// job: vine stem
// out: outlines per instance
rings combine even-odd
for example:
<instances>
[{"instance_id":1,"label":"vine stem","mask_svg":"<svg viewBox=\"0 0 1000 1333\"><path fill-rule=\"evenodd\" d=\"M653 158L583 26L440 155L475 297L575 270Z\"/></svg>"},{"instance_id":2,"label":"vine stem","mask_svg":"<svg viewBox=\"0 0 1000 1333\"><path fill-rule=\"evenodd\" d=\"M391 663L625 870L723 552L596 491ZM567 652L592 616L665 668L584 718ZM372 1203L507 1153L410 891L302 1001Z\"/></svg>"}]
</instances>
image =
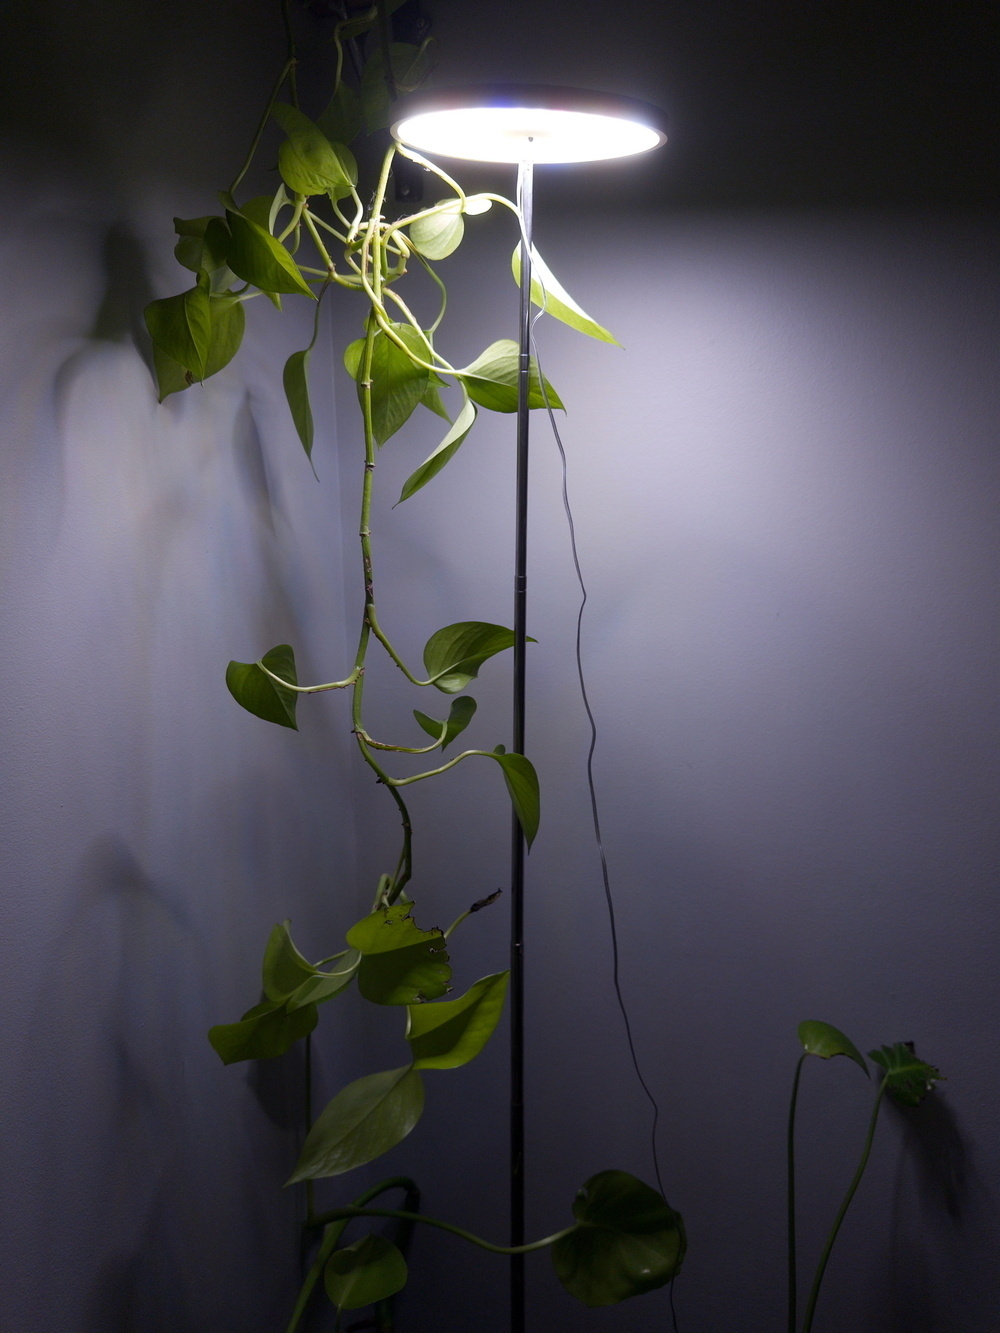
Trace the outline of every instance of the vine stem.
<instances>
[{"instance_id":1,"label":"vine stem","mask_svg":"<svg viewBox=\"0 0 1000 1333\"><path fill-rule=\"evenodd\" d=\"M361 1217L380 1217L430 1225L446 1231L490 1252L506 1255L522 1254L543 1249L575 1231L577 1223L540 1240L517 1246L498 1246L457 1226L423 1214L402 1210L376 1209L354 1206L348 1206L325 1213L314 1219L312 1225L326 1225Z\"/></svg>"},{"instance_id":2,"label":"vine stem","mask_svg":"<svg viewBox=\"0 0 1000 1333\"><path fill-rule=\"evenodd\" d=\"M853 1178L836 1216L819 1261L810 1292L801 1333L810 1333L820 1288L828 1261L839 1230L865 1170L873 1142L879 1111L888 1082L887 1077L882 1080L876 1095L862 1154Z\"/></svg>"},{"instance_id":3,"label":"vine stem","mask_svg":"<svg viewBox=\"0 0 1000 1333\"><path fill-rule=\"evenodd\" d=\"M795 1197L795 1165L794 1134L797 1100L802 1069L807 1053L803 1053L796 1066L792 1087L787 1130L787 1236L788 1258L788 1333L796 1333L797 1307L797 1271Z\"/></svg>"},{"instance_id":4,"label":"vine stem","mask_svg":"<svg viewBox=\"0 0 1000 1333\"><path fill-rule=\"evenodd\" d=\"M268 99L266 106L251 143L249 150L242 166L230 186L228 193L233 195L247 173L255 155L275 102L286 79L292 72L297 60L292 56L285 63Z\"/></svg>"}]
</instances>

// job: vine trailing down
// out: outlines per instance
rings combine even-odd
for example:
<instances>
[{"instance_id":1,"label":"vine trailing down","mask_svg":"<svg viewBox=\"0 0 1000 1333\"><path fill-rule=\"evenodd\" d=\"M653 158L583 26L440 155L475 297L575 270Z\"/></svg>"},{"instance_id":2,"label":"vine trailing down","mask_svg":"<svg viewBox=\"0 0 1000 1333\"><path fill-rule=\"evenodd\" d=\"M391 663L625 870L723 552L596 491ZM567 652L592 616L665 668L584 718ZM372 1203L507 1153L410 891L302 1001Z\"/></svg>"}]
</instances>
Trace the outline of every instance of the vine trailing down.
<instances>
[{"instance_id":1,"label":"vine trailing down","mask_svg":"<svg viewBox=\"0 0 1000 1333\"><path fill-rule=\"evenodd\" d=\"M320 1008L355 983L365 1001L404 1009L407 1058L398 1068L364 1075L340 1090L310 1125L289 1182L306 1184L307 1226L320 1240L287 1329L299 1329L320 1281L339 1314L378 1303L380 1327L392 1327L387 1302L406 1283L405 1237L416 1222L445 1229L489 1250L507 1254L547 1247L563 1287L590 1306L611 1304L668 1284L680 1269L686 1245L682 1220L660 1193L623 1171L603 1171L584 1184L573 1204L574 1222L563 1231L522 1247L501 1247L421 1213L415 1184L394 1176L342 1208L318 1212L313 1182L348 1172L388 1152L412 1131L423 1111L423 1072L460 1068L481 1052L501 1018L508 976L504 970L482 978L459 998L449 998L450 938L461 923L493 900L474 903L444 931L419 927L407 890L413 872L411 822L403 790L475 758L497 764L529 847L539 827L538 779L529 758L498 746L442 754L473 721L477 703L467 691L486 662L514 644L510 628L477 620L450 624L429 635L423 655L423 674L413 672L393 645L376 612L370 521L377 453L420 407L448 423L441 443L402 486L401 502L432 481L457 453L481 411L515 412L519 350L513 340L499 339L462 367L449 363L434 344L446 305L446 287L433 266L461 246L466 219L500 205L521 221L516 204L496 193L468 194L439 167L395 143L387 149L366 208L350 143L361 133L383 131L390 119L392 91L415 86L428 70L427 47L388 41L387 16L376 7L334 29L335 64L329 103L314 120L298 106L293 48L271 92L248 154L215 215L176 221L176 259L195 276L186 292L152 302L146 311L160 400L214 375L236 356L244 334L246 304L262 295L280 309L285 296L314 302L313 339L284 365L283 386L298 437L310 459L315 431L309 397L309 362L318 337L320 305L332 288L351 293L364 304L364 336L348 345L343 362L356 384L363 429L360 535L363 607L354 662L344 679L300 686L292 646L277 645L252 662L230 662L226 684L242 708L271 723L296 729L299 696L341 690L351 692L350 725L362 760L394 801L400 823L399 849L376 885L369 914L346 930L343 948L314 964L295 947L287 921L273 927L262 965L263 998L238 1020L211 1028L209 1039L224 1063L279 1056L316 1028ZM430 743L401 745L375 738L368 729L364 705L365 668L375 643L414 686L451 697L446 717L414 709L414 721ZM434 175L448 192L440 201L394 220L386 216L394 162L400 154ZM532 298L545 311L592 338L613 343L615 338L580 309L534 253ZM273 194L244 198L240 188L272 126L282 134L276 154L281 183ZM440 309L427 326L416 318L398 287L413 265L427 272L440 294ZM357 1218L393 1219L398 1245L375 1231L345 1246L342 1233ZM532 362L528 406L560 408L561 400ZM389 755L439 756L422 772L396 777L387 767ZM368 48L355 89L344 77L345 51L359 52L359 40ZM371 1206L391 1188L404 1190L404 1209ZM450 414L440 391L450 385L458 392L457 410Z\"/></svg>"}]
</instances>

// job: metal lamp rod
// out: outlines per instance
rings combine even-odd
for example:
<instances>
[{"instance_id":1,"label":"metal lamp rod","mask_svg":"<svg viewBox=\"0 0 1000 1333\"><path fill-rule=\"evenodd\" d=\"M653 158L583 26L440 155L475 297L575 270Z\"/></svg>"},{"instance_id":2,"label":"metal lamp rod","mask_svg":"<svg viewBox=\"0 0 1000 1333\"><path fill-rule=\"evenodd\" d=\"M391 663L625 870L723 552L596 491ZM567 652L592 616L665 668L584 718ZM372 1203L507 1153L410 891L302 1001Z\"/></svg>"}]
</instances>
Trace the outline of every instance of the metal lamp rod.
<instances>
[{"instance_id":1,"label":"metal lamp rod","mask_svg":"<svg viewBox=\"0 0 1000 1333\"><path fill-rule=\"evenodd\" d=\"M521 266L520 283L515 528L513 750L524 754L525 730L528 456L529 434L532 197L533 163L524 161L518 167L518 196L523 222L520 255ZM510 1103L510 1245L522 1245L525 1239L524 1122L524 1052L523 913L525 840L516 815L512 821L511 868L510 1030L511 1034ZM510 1275L510 1333L525 1333L525 1255L512 1255Z\"/></svg>"}]
</instances>

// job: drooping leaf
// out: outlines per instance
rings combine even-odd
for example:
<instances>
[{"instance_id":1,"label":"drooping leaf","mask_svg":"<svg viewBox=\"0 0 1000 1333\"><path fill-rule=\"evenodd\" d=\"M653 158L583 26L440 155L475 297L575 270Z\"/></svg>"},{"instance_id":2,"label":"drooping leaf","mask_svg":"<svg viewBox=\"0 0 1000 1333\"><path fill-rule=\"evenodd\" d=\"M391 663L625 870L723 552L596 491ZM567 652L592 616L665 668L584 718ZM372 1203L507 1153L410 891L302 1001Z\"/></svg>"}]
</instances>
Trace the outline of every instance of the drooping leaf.
<instances>
[{"instance_id":1,"label":"drooping leaf","mask_svg":"<svg viewBox=\"0 0 1000 1333\"><path fill-rule=\"evenodd\" d=\"M161 404L171 393L183 391L196 382L192 373L164 352L155 342L152 348L158 400Z\"/></svg>"},{"instance_id":2,"label":"drooping leaf","mask_svg":"<svg viewBox=\"0 0 1000 1333\"><path fill-rule=\"evenodd\" d=\"M421 404L450 423L451 418L441 398L438 387L435 383L431 382L420 400Z\"/></svg>"},{"instance_id":3,"label":"drooping leaf","mask_svg":"<svg viewBox=\"0 0 1000 1333\"><path fill-rule=\"evenodd\" d=\"M360 955L356 950L350 949L338 960L336 966L328 972L317 970L314 975L301 983L285 1002L287 1010L291 1012L307 1005L324 1003L338 994L348 986L357 972L360 961Z\"/></svg>"},{"instance_id":4,"label":"drooping leaf","mask_svg":"<svg viewBox=\"0 0 1000 1333\"><path fill-rule=\"evenodd\" d=\"M364 118L359 97L349 85L342 79L336 91L316 122L317 126L330 141L346 145L350 144L363 128Z\"/></svg>"},{"instance_id":5,"label":"drooping leaf","mask_svg":"<svg viewBox=\"0 0 1000 1333\"><path fill-rule=\"evenodd\" d=\"M217 1025L210 1029L208 1035L210 1043L225 1064L252 1059L271 1058L283 1054L296 1042L314 1029L319 1019L315 1003L290 1012L282 1002L269 1000L248 1011L239 1023Z\"/></svg>"},{"instance_id":6,"label":"drooping leaf","mask_svg":"<svg viewBox=\"0 0 1000 1333\"><path fill-rule=\"evenodd\" d=\"M305 450L307 457L311 458L314 436L314 425L308 390L308 366L312 347L291 354L286 363L283 372L283 386L298 436Z\"/></svg>"},{"instance_id":7,"label":"drooping leaf","mask_svg":"<svg viewBox=\"0 0 1000 1333\"><path fill-rule=\"evenodd\" d=\"M295 107L282 103L275 103L271 113L288 136L280 146L278 160L280 174L288 187L297 193L307 195L328 194L336 200L348 196L357 180L357 165L353 155L344 144L332 143L318 126Z\"/></svg>"},{"instance_id":8,"label":"drooping leaf","mask_svg":"<svg viewBox=\"0 0 1000 1333\"><path fill-rule=\"evenodd\" d=\"M572 1209L579 1225L572 1232L556 1241L552 1248L552 1260L558 1278L566 1290L590 1307L611 1305L670 1283L680 1270L686 1247L683 1221L658 1192L624 1171L604 1171L589 1179L577 1195Z\"/></svg>"},{"instance_id":9,"label":"drooping leaf","mask_svg":"<svg viewBox=\"0 0 1000 1333\"><path fill-rule=\"evenodd\" d=\"M444 732L440 747L442 751L467 727L476 711L477 705L475 699L469 696L462 696L453 700L446 722L440 722L415 709L414 718L426 733L436 739L442 736L442 727Z\"/></svg>"},{"instance_id":10,"label":"drooping leaf","mask_svg":"<svg viewBox=\"0 0 1000 1333\"><path fill-rule=\"evenodd\" d=\"M285 921L273 927L266 946L262 966L262 977L263 989L267 999L273 1001L284 1000L304 982L316 975L317 969L304 958L292 941L289 930L290 920Z\"/></svg>"},{"instance_id":11,"label":"drooping leaf","mask_svg":"<svg viewBox=\"0 0 1000 1333\"><path fill-rule=\"evenodd\" d=\"M485 622L469 621L447 626L434 633L425 646L423 660L430 680L444 693L457 693L468 685L478 674L479 668L491 657L514 645L514 632L502 626Z\"/></svg>"},{"instance_id":12,"label":"drooping leaf","mask_svg":"<svg viewBox=\"0 0 1000 1333\"><path fill-rule=\"evenodd\" d=\"M482 406L500 412L514 412L517 408L517 393L519 358L518 343L510 339L502 339L492 344L472 363L459 373L470 397ZM547 405L554 409L563 407L562 402L546 378L544 382L544 397L538 375L537 361L530 358L528 408L541 408Z\"/></svg>"},{"instance_id":13,"label":"drooping leaf","mask_svg":"<svg viewBox=\"0 0 1000 1333\"><path fill-rule=\"evenodd\" d=\"M418 364L380 329L375 335L371 363L371 394L373 427L376 441L381 446L402 426L415 409L430 386L430 372ZM423 360L427 353L418 333L408 325L393 323L392 328L411 351ZM359 400L364 394L359 383Z\"/></svg>"},{"instance_id":14,"label":"drooping leaf","mask_svg":"<svg viewBox=\"0 0 1000 1333\"><path fill-rule=\"evenodd\" d=\"M501 766L511 801L529 849L538 831L540 815L540 794L537 774L532 764L525 756L515 753L505 753L501 747L494 752L493 756Z\"/></svg>"},{"instance_id":15,"label":"drooping leaf","mask_svg":"<svg viewBox=\"0 0 1000 1333\"><path fill-rule=\"evenodd\" d=\"M210 296L210 309L211 329L205 368L205 379L217 373L232 361L241 346L245 331L246 317L242 301L228 293Z\"/></svg>"},{"instance_id":16,"label":"drooping leaf","mask_svg":"<svg viewBox=\"0 0 1000 1333\"><path fill-rule=\"evenodd\" d=\"M464 222L460 198L453 198L439 203L437 212L416 220L409 226L409 238L414 248L427 259L437 261L445 258L457 249L464 236Z\"/></svg>"},{"instance_id":17,"label":"drooping leaf","mask_svg":"<svg viewBox=\"0 0 1000 1333\"><path fill-rule=\"evenodd\" d=\"M818 1021L804 1021L798 1025L798 1036L804 1050L808 1054L827 1059L843 1054L853 1061L868 1075L868 1068L859 1050L843 1033L831 1025Z\"/></svg>"},{"instance_id":18,"label":"drooping leaf","mask_svg":"<svg viewBox=\"0 0 1000 1333\"><path fill-rule=\"evenodd\" d=\"M242 216L255 224L269 234L273 233L272 220L272 212L275 202L275 196L267 195L260 195L252 198L240 206L238 211ZM282 185L280 198L285 193Z\"/></svg>"},{"instance_id":19,"label":"drooping leaf","mask_svg":"<svg viewBox=\"0 0 1000 1333\"><path fill-rule=\"evenodd\" d=\"M392 123L394 105L387 81L385 64L381 48L377 48L366 62L361 78L360 95L368 133L385 128ZM427 77L433 66L427 41L420 46L395 42L390 44L390 64L396 89L399 94L414 91Z\"/></svg>"},{"instance_id":20,"label":"drooping leaf","mask_svg":"<svg viewBox=\"0 0 1000 1333\"><path fill-rule=\"evenodd\" d=\"M347 943L362 954L358 972L358 986L362 995L371 1002L386 1005L416 1003L437 998L446 993L451 974L444 934L437 928L427 931L420 929L410 915L412 904L396 904L378 909L351 928L347 935Z\"/></svg>"},{"instance_id":21,"label":"drooping leaf","mask_svg":"<svg viewBox=\"0 0 1000 1333\"><path fill-rule=\"evenodd\" d=\"M531 298L532 302L571 327L595 339L620 346L616 338L606 329L584 312L557 280L536 250L532 246ZM514 251L512 258L512 269L515 281L519 286L521 279L520 244Z\"/></svg>"},{"instance_id":22,"label":"drooping leaf","mask_svg":"<svg viewBox=\"0 0 1000 1333\"><path fill-rule=\"evenodd\" d=\"M193 288L175 296L154 301L145 308L145 322L152 341L168 356L199 380L204 378L208 351L211 339L211 321L210 298L206 273L204 282L200 279Z\"/></svg>"},{"instance_id":23,"label":"drooping leaf","mask_svg":"<svg viewBox=\"0 0 1000 1333\"><path fill-rule=\"evenodd\" d=\"M887 1089L894 1098L904 1105L918 1106L939 1081L944 1081L944 1077L937 1068L919 1059L911 1042L901 1042L869 1051L869 1058L884 1070Z\"/></svg>"},{"instance_id":24,"label":"drooping leaf","mask_svg":"<svg viewBox=\"0 0 1000 1333\"><path fill-rule=\"evenodd\" d=\"M380 1236L369 1234L349 1246L334 1251L324 1268L324 1283L327 1294L334 1305L341 1310L356 1310L392 1296L405 1286L408 1274L406 1262L401 1252L391 1242Z\"/></svg>"},{"instance_id":25,"label":"drooping leaf","mask_svg":"<svg viewBox=\"0 0 1000 1333\"><path fill-rule=\"evenodd\" d=\"M265 720L296 729L295 711L298 695L293 691L285 689L264 672L257 663L243 663L231 660L226 673L226 683L235 700L248 711ZM278 645L259 659L270 671L292 684L297 684L293 649L289 645Z\"/></svg>"},{"instance_id":26,"label":"drooping leaf","mask_svg":"<svg viewBox=\"0 0 1000 1333\"><path fill-rule=\"evenodd\" d=\"M476 409L473 403L466 397L458 416L440 444L419 467L412 473L403 486L399 502L406 500L436 476L455 454L471 430L476 418Z\"/></svg>"},{"instance_id":27,"label":"drooping leaf","mask_svg":"<svg viewBox=\"0 0 1000 1333\"><path fill-rule=\"evenodd\" d=\"M262 226L239 213L226 211L232 237L228 258L229 266L237 276L268 293L295 293L315 297L288 251Z\"/></svg>"},{"instance_id":28,"label":"drooping leaf","mask_svg":"<svg viewBox=\"0 0 1000 1333\"><path fill-rule=\"evenodd\" d=\"M483 1049L496 1027L502 1013L509 973L505 971L478 980L461 998L409 1007L406 1037L412 1047L414 1069L442 1069L459 1067L469 1062Z\"/></svg>"},{"instance_id":29,"label":"drooping leaf","mask_svg":"<svg viewBox=\"0 0 1000 1333\"><path fill-rule=\"evenodd\" d=\"M210 273L227 265L227 257L229 242L229 230L224 220L216 215L192 219L174 218L174 226L179 238L174 253L180 264L196 273L203 269Z\"/></svg>"},{"instance_id":30,"label":"drooping leaf","mask_svg":"<svg viewBox=\"0 0 1000 1333\"><path fill-rule=\"evenodd\" d=\"M366 1076L351 1083L337 1094L318 1117L306 1138L298 1164L288 1183L342 1174L368 1162L390 1150L408 1134L420 1118L424 1102L424 1090L419 1072L407 1066Z\"/></svg>"}]
</instances>

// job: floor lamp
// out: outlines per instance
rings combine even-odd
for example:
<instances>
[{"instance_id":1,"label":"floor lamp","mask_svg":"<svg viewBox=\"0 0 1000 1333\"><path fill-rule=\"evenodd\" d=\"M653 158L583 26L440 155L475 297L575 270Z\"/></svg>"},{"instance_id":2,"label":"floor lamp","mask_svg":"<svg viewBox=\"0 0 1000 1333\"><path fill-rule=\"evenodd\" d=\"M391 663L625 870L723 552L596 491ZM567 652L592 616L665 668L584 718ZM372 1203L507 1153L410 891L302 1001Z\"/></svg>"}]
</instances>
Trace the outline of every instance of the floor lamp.
<instances>
[{"instance_id":1,"label":"floor lamp","mask_svg":"<svg viewBox=\"0 0 1000 1333\"><path fill-rule=\"evenodd\" d=\"M645 152L665 142L663 114L649 105L626 97L549 86L516 84L445 89L407 99L404 114L392 129L397 140L425 154L518 165L518 197L524 222L521 236L515 526L513 751L524 753L527 577L527 540L533 164L601 161ZM524 1100L523 906L525 842L517 818L512 819L510 995L511 1047L510 1092L510 1245L524 1244ZM524 1255L514 1255L511 1261L511 1333L525 1333Z\"/></svg>"}]
</instances>

